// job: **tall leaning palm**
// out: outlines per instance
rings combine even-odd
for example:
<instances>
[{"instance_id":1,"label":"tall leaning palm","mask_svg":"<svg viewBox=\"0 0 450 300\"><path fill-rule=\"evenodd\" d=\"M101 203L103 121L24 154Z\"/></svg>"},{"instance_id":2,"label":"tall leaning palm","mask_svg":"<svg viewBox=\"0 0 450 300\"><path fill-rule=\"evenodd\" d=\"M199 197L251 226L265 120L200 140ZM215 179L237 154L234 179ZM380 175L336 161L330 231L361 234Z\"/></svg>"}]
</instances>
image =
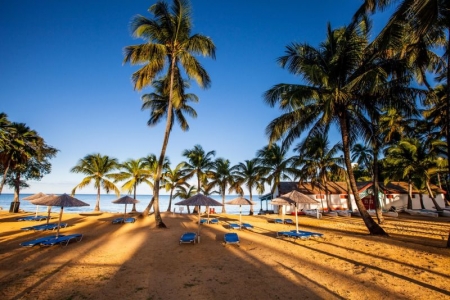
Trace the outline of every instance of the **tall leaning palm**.
<instances>
[{"instance_id":1,"label":"tall leaning palm","mask_svg":"<svg viewBox=\"0 0 450 300\"><path fill-rule=\"evenodd\" d=\"M356 203L364 221L371 234L382 235L387 235L383 229L372 219L366 210L359 196L355 178L352 169L350 157L350 147L356 136L361 135L364 129L359 121L359 117L372 108L374 101L388 101L389 97L382 97L378 100L377 94L386 93L386 83L388 79L386 70L378 64L377 55L369 55L366 51L368 43L367 33L362 27L333 29L328 24L327 38L316 48L306 43L302 44L293 43L287 47L286 54L278 59L281 66L288 69L291 73L301 75L304 80L305 84L278 84L265 93L265 102L272 106L279 104L284 113L269 124L266 129L271 143L284 138L284 144L289 145L305 131L311 128L329 128L332 124L337 125L340 130L342 141L345 162L351 187ZM371 97L367 97L366 93L371 93Z\"/></svg>"},{"instance_id":2,"label":"tall leaning palm","mask_svg":"<svg viewBox=\"0 0 450 300\"><path fill-rule=\"evenodd\" d=\"M114 177L111 173L118 167L118 163L117 159L98 153L95 154L90 154L79 160L76 166L71 169L71 172L76 173L80 173L86 175L79 184L74 187L71 193L74 195L77 189L81 189L87 186L93 182L94 186L97 190L97 197L94 211L100 211L100 193L102 188L108 193L113 190L118 198L120 195L120 191L113 181Z\"/></svg>"},{"instance_id":3,"label":"tall leaning palm","mask_svg":"<svg viewBox=\"0 0 450 300\"><path fill-rule=\"evenodd\" d=\"M210 84L210 78L206 71L197 60L194 55L200 55L215 58L215 46L209 37L198 34L191 35L192 24L190 4L185 0L175 0L170 8L165 2L159 1L150 7L149 12L155 17L151 20L139 15L133 18L131 25L131 29L135 37L144 39L147 43L125 47L125 54L124 63L129 63L133 65L145 65L133 74L132 78L135 90L141 90L151 84L155 78L165 70L170 81L169 86L169 94L167 110L167 119L160 157L159 156L157 173L154 179L154 190L153 194L155 206L155 219L157 227L165 227L160 215L159 204L159 190L166 150L172 126L172 108L175 104L174 99L175 82L180 82L178 70L183 68L188 77L194 79L200 87L207 88Z\"/></svg>"}]
</instances>

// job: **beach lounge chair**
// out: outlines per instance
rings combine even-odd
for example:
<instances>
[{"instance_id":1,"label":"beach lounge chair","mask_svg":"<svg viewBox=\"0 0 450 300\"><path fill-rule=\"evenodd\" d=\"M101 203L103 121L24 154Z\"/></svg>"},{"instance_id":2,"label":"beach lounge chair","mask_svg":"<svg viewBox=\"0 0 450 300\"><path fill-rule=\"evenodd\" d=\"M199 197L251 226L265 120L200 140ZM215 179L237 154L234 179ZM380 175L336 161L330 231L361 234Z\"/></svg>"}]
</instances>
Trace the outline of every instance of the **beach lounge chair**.
<instances>
[{"instance_id":1,"label":"beach lounge chair","mask_svg":"<svg viewBox=\"0 0 450 300\"><path fill-rule=\"evenodd\" d=\"M58 245L63 245L67 246L71 241L76 241L78 242L82 240L83 236L82 234L73 234L69 235L64 235L49 239L46 240L39 244L42 246L49 246Z\"/></svg>"},{"instance_id":2,"label":"beach lounge chair","mask_svg":"<svg viewBox=\"0 0 450 300\"><path fill-rule=\"evenodd\" d=\"M126 218L121 217L117 218L116 217L113 221L112 219L112 224L130 223L134 223L136 219L132 217Z\"/></svg>"},{"instance_id":3,"label":"beach lounge chair","mask_svg":"<svg viewBox=\"0 0 450 300\"><path fill-rule=\"evenodd\" d=\"M200 224L207 224L208 222L208 220L206 219L201 219L200 222Z\"/></svg>"},{"instance_id":4,"label":"beach lounge chair","mask_svg":"<svg viewBox=\"0 0 450 300\"><path fill-rule=\"evenodd\" d=\"M240 229L240 225L235 223L229 223L229 228L232 229Z\"/></svg>"},{"instance_id":5,"label":"beach lounge chair","mask_svg":"<svg viewBox=\"0 0 450 300\"><path fill-rule=\"evenodd\" d=\"M57 223L48 223L50 224L45 224L37 225L21 228L21 230L29 231L30 230L38 231L55 230L57 229L58 225ZM64 228L68 226L68 224L66 223L60 223L60 228Z\"/></svg>"},{"instance_id":6,"label":"beach lounge chair","mask_svg":"<svg viewBox=\"0 0 450 300\"><path fill-rule=\"evenodd\" d=\"M27 247L32 247L38 245L39 245L44 242L48 240L56 238L56 236L54 235L51 236L43 237L36 239L24 242L19 244L20 246ZM60 236L62 236L61 234Z\"/></svg>"},{"instance_id":7,"label":"beach lounge chair","mask_svg":"<svg viewBox=\"0 0 450 300\"><path fill-rule=\"evenodd\" d=\"M315 232L305 231L299 230L298 232L300 233L309 234L313 237L323 237L323 234ZM295 233L296 231L297 230L292 230L290 231Z\"/></svg>"},{"instance_id":8,"label":"beach lounge chair","mask_svg":"<svg viewBox=\"0 0 450 300\"><path fill-rule=\"evenodd\" d=\"M226 244L235 244L239 245L240 241L237 233L225 233L224 238L225 245Z\"/></svg>"},{"instance_id":9,"label":"beach lounge chair","mask_svg":"<svg viewBox=\"0 0 450 300\"><path fill-rule=\"evenodd\" d=\"M248 223L242 223L242 227L246 229L253 229L254 228L253 225L252 225Z\"/></svg>"},{"instance_id":10,"label":"beach lounge chair","mask_svg":"<svg viewBox=\"0 0 450 300\"><path fill-rule=\"evenodd\" d=\"M274 223L283 224L284 223L282 219L276 218L278 219L274 219Z\"/></svg>"},{"instance_id":11,"label":"beach lounge chair","mask_svg":"<svg viewBox=\"0 0 450 300\"><path fill-rule=\"evenodd\" d=\"M282 232L277 232L277 238L282 237L292 238L299 239L307 239L311 237L312 235L308 233L297 232L289 231L280 231Z\"/></svg>"},{"instance_id":12,"label":"beach lounge chair","mask_svg":"<svg viewBox=\"0 0 450 300\"><path fill-rule=\"evenodd\" d=\"M284 222L286 224L294 224L293 220L291 219L285 219Z\"/></svg>"},{"instance_id":13,"label":"beach lounge chair","mask_svg":"<svg viewBox=\"0 0 450 300\"><path fill-rule=\"evenodd\" d=\"M216 218L210 220L210 224L219 224L219 220Z\"/></svg>"},{"instance_id":14,"label":"beach lounge chair","mask_svg":"<svg viewBox=\"0 0 450 300\"><path fill-rule=\"evenodd\" d=\"M183 243L191 243L195 244L195 239L196 241L197 234L193 232L186 232L180 237L179 244L181 245Z\"/></svg>"},{"instance_id":15,"label":"beach lounge chair","mask_svg":"<svg viewBox=\"0 0 450 300\"><path fill-rule=\"evenodd\" d=\"M24 217L16 218L17 221L38 221L47 220L47 216L28 216Z\"/></svg>"}]
</instances>

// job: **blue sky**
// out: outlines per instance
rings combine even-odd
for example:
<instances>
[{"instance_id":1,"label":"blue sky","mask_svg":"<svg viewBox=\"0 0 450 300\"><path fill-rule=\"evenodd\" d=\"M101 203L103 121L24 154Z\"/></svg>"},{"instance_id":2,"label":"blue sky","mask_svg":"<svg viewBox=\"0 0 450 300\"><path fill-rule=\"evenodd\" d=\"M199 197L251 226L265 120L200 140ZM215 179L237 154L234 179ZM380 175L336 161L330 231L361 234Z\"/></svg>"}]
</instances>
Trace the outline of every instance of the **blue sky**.
<instances>
[{"instance_id":1,"label":"blue sky","mask_svg":"<svg viewBox=\"0 0 450 300\"><path fill-rule=\"evenodd\" d=\"M25 123L40 134L48 144L60 150L56 158L52 160L53 171L38 182L29 181L30 187L21 192L69 193L73 187L81 181L83 175L70 173L70 169L85 155L96 152L114 157L121 161L138 158L153 153L159 156L165 123L151 128L146 125L149 115L149 111L141 111L141 95L153 91L149 88L140 92L134 91L130 76L137 67L122 64L124 47L143 42L132 38L128 25L132 17L139 14L152 18L146 9L156 1L134 1L16 0L0 2L0 56L0 111L7 113L10 121ZM264 128L281 113L276 109L268 107L263 101L262 94L277 83L297 83L301 80L277 66L276 59L284 54L285 46L293 42L308 42L316 47L325 37L327 21L335 28L349 23L354 12L362 1L356 0L337 1L333 0L311 1L277 0L226 1L191 0L194 31L211 37L217 47L216 60L199 58L213 81L210 90L200 90L193 81L188 92L197 94L200 99L199 104L192 104L198 115L197 119L189 119L190 129L187 133L175 127L170 138L167 154L173 166L183 160L182 151L199 144L207 151L216 150L216 156L228 159L234 164L253 158L257 150L268 144ZM137 192L144 194L152 193L148 187L141 186ZM87 187L77 193L95 193L93 187ZM373 27L382 26L380 21ZM6 193L12 190L5 188Z\"/></svg>"}]
</instances>

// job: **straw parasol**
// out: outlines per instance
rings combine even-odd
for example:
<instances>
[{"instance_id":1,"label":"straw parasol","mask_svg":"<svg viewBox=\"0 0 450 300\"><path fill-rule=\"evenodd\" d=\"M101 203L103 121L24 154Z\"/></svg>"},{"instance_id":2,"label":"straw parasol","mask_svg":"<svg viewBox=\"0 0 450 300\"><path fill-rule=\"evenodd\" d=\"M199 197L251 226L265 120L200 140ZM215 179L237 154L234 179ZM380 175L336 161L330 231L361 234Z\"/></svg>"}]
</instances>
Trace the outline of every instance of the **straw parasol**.
<instances>
[{"instance_id":1,"label":"straw parasol","mask_svg":"<svg viewBox=\"0 0 450 300\"><path fill-rule=\"evenodd\" d=\"M47 195L41 192L39 192L39 193L28 196L23 198L23 200L31 201L34 200L47 196ZM35 216L36 218L38 215L38 211L39 205L36 205L36 209ZM48 211L48 215L47 224L50 216L50 210L51 208L49 206Z\"/></svg>"},{"instance_id":2,"label":"straw parasol","mask_svg":"<svg viewBox=\"0 0 450 300\"><path fill-rule=\"evenodd\" d=\"M140 201L133 198L127 195L128 196L124 196L116 200L112 201L112 203L117 204L125 204L124 218L124 220L126 216L126 212L127 204L130 204L139 203Z\"/></svg>"},{"instance_id":3,"label":"straw parasol","mask_svg":"<svg viewBox=\"0 0 450 300\"><path fill-rule=\"evenodd\" d=\"M62 217L64 207L72 207L89 206L89 204L68 195L64 193L65 194L63 194L59 196L55 195L51 195L39 198L31 201L32 204L39 205L54 206L58 206L61 208L60 211L57 230L56 237L60 236L59 235L60 225Z\"/></svg>"},{"instance_id":4,"label":"straw parasol","mask_svg":"<svg viewBox=\"0 0 450 300\"><path fill-rule=\"evenodd\" d=\"M200 193L197 194L189 198L184 200L174 204L176 205L180 205L187 206L185 205L194 206L224 206L221 203L207 196ZM198 236L200 236L200 219L201 221L200 212L200 208L198 211Z\"/></svg>"},{"instance_id":5,"label":"straw parasol","mask_svg":"<svg viewBox=\"0 0 450 300\"><path fill-rule=\"evenodd\" d=\"M274 199L272 199L271 204L278 205L287 205L294 204L295 206L296 228L296 232L298 233L299 232L298 227L298 204L317 204L321 202L311 198L304 194L296 190L294 190L286 194L284 194Z\"/></svg>"},{"instance_id":6,"label":"straw parasol","mask_svg":"<svg viewBox=\"0 0 450 300\"><path fill-rule=\"evenodd\" d=\"M239 205L240 213L240 219L239 217L240 222L240 226L242 226L242 217L241 219L242 213L242 205L255 205L256 203L245 198L240 196L240 197L235 198L227 202L226 203L226 204L233 205Z\"/></svg>"}]
</instances>

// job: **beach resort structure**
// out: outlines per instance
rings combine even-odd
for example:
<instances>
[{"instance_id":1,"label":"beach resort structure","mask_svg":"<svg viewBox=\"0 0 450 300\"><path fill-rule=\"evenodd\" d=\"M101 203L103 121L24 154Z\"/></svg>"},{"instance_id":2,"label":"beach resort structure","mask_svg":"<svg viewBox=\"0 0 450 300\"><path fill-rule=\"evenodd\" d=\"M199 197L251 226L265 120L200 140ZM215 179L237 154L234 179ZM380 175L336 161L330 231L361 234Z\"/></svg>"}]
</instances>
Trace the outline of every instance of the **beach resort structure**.
<instances>
[{"instance_id":1,"label":"beach resort structure","mask_svg":"<svg viewBox=\"0 0 450 300\"><path fill-rule=\"evenodd\" d=\"M318 201L318 204L307 204L299 205L300 210L318 209L323 210L327 210L327 194L328 196L328 203L331 210L355 210L357 207L353 195L348 193L349 188L346 182L327 182L327 189L322 185L318 183L313 184L309 182L302 183L294 182L280 182L273 196L271 194L267 194L260 197L261 202L266 201L266 210L271 211L278 212L279 206L270 204L270 199L274 198L287 193L293 190L296 190ZM408 183L404 182L392 182L385 185L380 183L379 199L383 210L388 210L392 207L399 209L406 208L408 201ZM358 182L357 185L359 194L366 209L371 210L375 209L373 190L373 182ZM412 190L412 209L422 209L421 202L422 200L425 209L434 209L434 205L429 194L422 192L413 187ZM434 185L430 185L434 194L435 200L441 207L445 207L445 191ZM289 214L293 212L294 206L285 206L285 213ZM263 209L264 204L260 205Z\"/></svg>"}]
</instances>

